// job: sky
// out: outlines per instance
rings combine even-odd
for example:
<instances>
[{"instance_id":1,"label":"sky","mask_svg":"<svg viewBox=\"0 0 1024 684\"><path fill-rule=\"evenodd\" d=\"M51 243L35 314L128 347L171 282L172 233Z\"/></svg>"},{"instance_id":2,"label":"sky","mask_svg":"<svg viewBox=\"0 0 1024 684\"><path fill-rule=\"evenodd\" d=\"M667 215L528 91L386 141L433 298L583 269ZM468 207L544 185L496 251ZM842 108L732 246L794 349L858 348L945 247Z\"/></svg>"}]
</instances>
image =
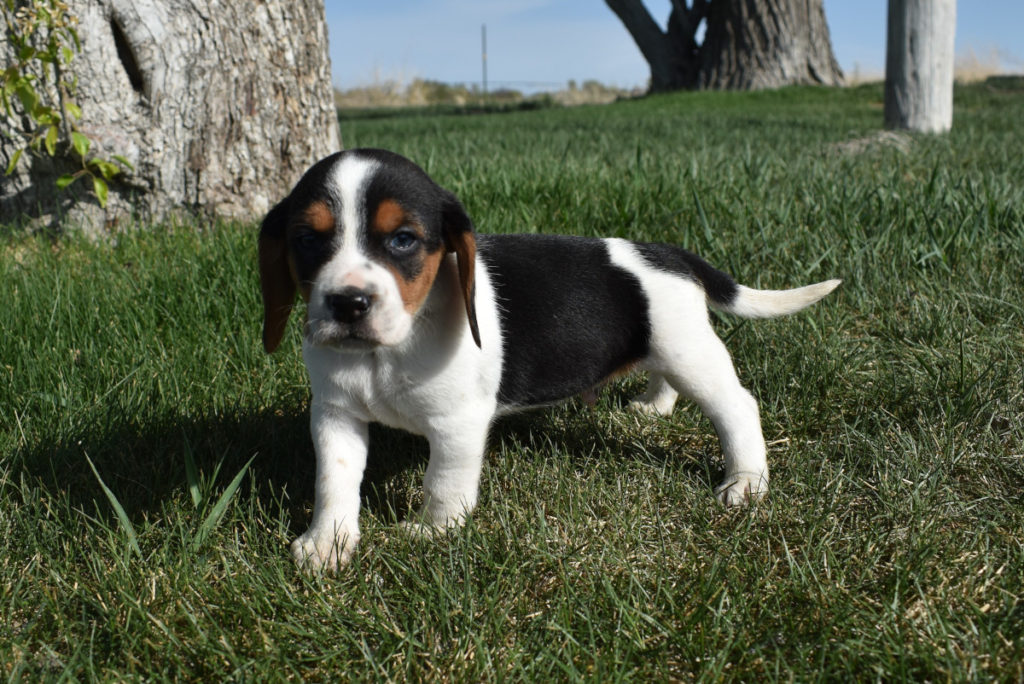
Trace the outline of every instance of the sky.
<instances>
[{"instance_id":1,"label":"sky","mask_svg":"<svg viewBox=\"0 0 1024 684\"><path fill-rule=\"evenodd\" d=\"M481 52L481 26L486 24L488 87L509 87L526 91L559 89L572 79L579 83L592 78L608 85L628 88L646 85L650 70L626 29L602 0L373 0L364 2L325 0L334 84L342 89L389 81L405 83L417 78L454 83L479 83L482 79ZM1001 72L1024 73L1024 0L962 0L958 4L956 47L958 60L972 53L983 63L998 61ZM841 67L848 76L881 77L884 71L885 27L887 0L824 0L833 48ZM653 17L664 27L671 7L669 0L644 0Z\"/></svg>"}]
</instances>

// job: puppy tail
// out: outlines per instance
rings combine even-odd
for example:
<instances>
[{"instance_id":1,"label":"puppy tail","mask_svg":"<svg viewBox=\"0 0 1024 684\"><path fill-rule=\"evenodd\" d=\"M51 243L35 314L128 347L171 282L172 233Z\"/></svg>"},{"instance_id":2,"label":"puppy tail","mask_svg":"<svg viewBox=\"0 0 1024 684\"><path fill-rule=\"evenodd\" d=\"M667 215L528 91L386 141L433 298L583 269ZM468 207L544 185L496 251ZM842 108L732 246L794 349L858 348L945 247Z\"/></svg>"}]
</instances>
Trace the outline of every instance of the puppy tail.
<instances>
[{"instance_id":1,"label":"puppy tail","mask_svg":"<svg viewBox=\"0 0 1024 684\"><path fill-rule=\"evenodd\" d=\"M784 290L759 290L737 284L729 297L715 297L709 292L708 300L712 307L745 318L768 318L788 315L799 311L815 303L833 291L842 281L838 279L832 279L807 286Z\"/></svg>"}]
</instances>

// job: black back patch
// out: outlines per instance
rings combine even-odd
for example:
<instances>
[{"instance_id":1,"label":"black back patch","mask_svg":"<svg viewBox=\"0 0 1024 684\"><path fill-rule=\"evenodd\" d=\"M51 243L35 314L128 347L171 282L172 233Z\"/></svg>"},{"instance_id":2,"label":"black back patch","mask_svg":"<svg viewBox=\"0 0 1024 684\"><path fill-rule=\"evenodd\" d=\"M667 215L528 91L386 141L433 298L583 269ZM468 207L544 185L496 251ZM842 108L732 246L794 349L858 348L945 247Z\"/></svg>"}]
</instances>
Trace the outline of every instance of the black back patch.
<instances>
[{"instance_id":1,"label":"black back patch","mask_svg":"<svg viewBox=\"0 0 1024 684\"><path fill-rule=\"evenodd\" d=\"M578 394L595 386L648 355L651 332L648 302L637 277L611 262L605 243L600 239L567 236L501 235L478 235L478 252L493 281L503 334L504 360L498 398L502 406L527 406L550 403Z\"/></svg>"},{"instance_id":2,"label":"black back patch","mask_svg":"<svg viewBox=\"0 0 1024 684\"><path fill-rule=\"evenodd\" d=\"M690 279L696 282L704 289L707 296L716 303L728 306L735 298L739 289L736 282L730 275L714 267L696 254L677 246L660 243L645 243L633 242L634 246L643 259L654 268Z\"/></svg>"}]
</instances>

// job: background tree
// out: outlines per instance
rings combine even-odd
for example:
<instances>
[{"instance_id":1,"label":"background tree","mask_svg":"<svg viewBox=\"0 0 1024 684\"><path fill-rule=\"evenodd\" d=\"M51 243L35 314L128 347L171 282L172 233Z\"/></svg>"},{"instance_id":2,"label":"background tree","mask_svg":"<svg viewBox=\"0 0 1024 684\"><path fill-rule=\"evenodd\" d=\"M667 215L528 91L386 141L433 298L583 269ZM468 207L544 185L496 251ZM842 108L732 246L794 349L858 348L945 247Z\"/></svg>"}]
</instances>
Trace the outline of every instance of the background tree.
<instances>
[{"instance_id":1,"label":"background tree","mask_svg":"<svg viewBox=\"0 0 1024 684\"><path fill-rule=\"evenodd\" d=\"M842 83L842 73L832 51L822 0L672 0L672 9L664 32L640 0L605 0L629 31L651 68L651 92L702 88L719 89L761 89L793 84L838 85ZM703 40L698 39L703 29Z\"/></svg>"},{"instance_id":2,"label":"background tree","mask_svg":"<svg viewBox=\"0 0 1024 684\"><path fill-rule=\"evenodd\" d=\"M52 100L59 136L49 133L50 120L40 104L13 91L6 111L0 109L0 171L11 167L11 175L0 176L0 222L27 216L50 222L61 220L96 226L133 214L148 222L184 210L247 218L258 216L287 191L310 163L340 147L332 90L323 5L317 0L66 0L66 13L76 21L80 46L69 43L66 59L25 67L41 98ZM111 182L104 208L92 184L75 181L59 192L57 182L83 170L82 140L88 140L88 157L124 159ZM6 25L7 37L0 45L0 64L16 64L28 51L18 54L10 32L20 30L18 19ZM5 18L23 17L31 3L20 0L0 0L6 4ZM46 129L42 148L14 158L27 136L37 136ZM44 47L50 35L46 29L39 33L39 48ZM30 105L43 112L42 122L25 109ZM64 2L52 0L48 3L59 11ZM59 80L70 87L54 87Z\"/></svg>"},{"instance_id":3,"label":"background tree","mask_svg":"<svg viewBox=\"0 0 1024 684\"><path fill-rule=\"evenodd\" d=\"M889 0L888 7L884 117L887 127L928 132L945 132L951 129L953 114L954 49L956 14L956 0Z\"/></svg>"}]
</instances>

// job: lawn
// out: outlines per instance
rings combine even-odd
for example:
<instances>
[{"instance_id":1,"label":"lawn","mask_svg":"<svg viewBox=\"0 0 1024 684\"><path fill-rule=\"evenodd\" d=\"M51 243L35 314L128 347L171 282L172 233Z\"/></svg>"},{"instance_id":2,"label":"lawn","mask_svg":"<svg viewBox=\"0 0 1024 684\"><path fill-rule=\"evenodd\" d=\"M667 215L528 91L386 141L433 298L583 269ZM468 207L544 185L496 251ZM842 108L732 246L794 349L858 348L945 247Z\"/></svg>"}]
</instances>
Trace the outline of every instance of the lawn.
<instances>
[{"instance_id":1,"label":"lawn","mask_svg":"<svg viewBox=\"0 0 1024 684\"><path fill-rule=\"evenodd\" d=\"M611 385L593 409L578 401L501 420L488 447L479 507L466 527L434 541L408 538L393 526L417 501L427 447L418 437L376 428L364 485L363 543L352 564L333 578L298 574L286 546L309 523L314 466L297 323L273 357L261 352L255 224L160 225L95 241L0 230L0 670L9 679L359 680L627 680L704 679L1021 680L1024 676L1024 140L1024 90L1011 83L960 88L951 135L890 140L880 137L881 87L667 95L603 106L461 115L453 111L343 119L345 145L385 147L407 155L461 197L482 232L551 232L671 241L695 250L748 285L782 288L840 276L843 287L812 309L782 320L751 322L715 315L741 377L760 402L773 476L770 495L753 509L725 510L711 494L723 470L715 431L693 406L681 403L669 420L622 410L643 385L637 377Z\"/></svg>"}]
</instances>

